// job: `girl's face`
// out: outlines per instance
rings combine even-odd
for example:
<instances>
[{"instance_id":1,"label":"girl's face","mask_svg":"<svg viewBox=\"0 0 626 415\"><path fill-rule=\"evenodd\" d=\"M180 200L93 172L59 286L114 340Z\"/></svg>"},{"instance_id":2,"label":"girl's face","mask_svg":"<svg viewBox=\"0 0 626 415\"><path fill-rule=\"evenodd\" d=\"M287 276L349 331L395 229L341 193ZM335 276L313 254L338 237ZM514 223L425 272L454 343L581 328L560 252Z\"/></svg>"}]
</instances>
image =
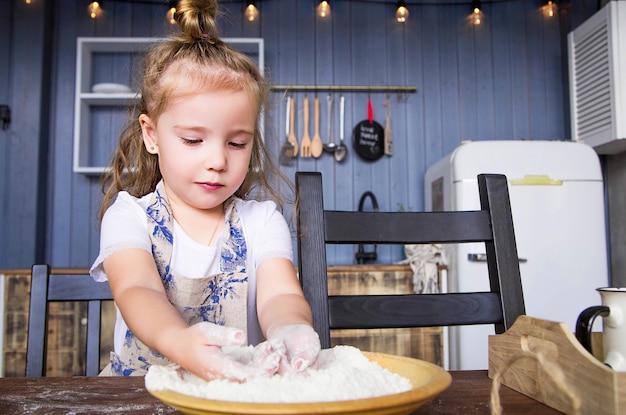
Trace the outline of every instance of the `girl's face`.
<instances>
[{"instance_id":1,"label":"girl's face","mask_svg":"<svg viewBox=\"0 0 626 415\"><path fill-rule=\"evenodd\" d=\"M257 118L257 108L245 91L217 90L179 97L172 100L158 119L158 122L143 114L139 118L143 133L144 144L149 152L158 155L160 169L169 199L173 206L182 204L193 209L207 210L219 206L239 188L247 174L251 157L255 127Z\"/></svg>"}]
</instances>

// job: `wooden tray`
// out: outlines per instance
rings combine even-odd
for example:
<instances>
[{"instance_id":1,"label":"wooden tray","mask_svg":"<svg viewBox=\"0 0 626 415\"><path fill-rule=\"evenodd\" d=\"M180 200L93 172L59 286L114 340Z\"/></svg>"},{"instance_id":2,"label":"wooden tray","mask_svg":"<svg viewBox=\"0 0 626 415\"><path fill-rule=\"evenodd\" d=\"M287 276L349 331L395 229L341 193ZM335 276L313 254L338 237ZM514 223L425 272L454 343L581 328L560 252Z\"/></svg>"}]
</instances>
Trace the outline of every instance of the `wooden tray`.
<instances>
[{"instance_id":1,"label":"wooden tray","mask_svg":"<svg viewBox=\"0 0 626 415\"><path fill-rule=\"evenodd\" d=\"M626 372L617 372L606 366L583 347L577 340L566 324L521 315L505 334L489 336L489 377L493 379L498 374L501 378L501 383L513 389L560 411L570 414L614 415L626 412Z\"/></svg>"}]
</instances>

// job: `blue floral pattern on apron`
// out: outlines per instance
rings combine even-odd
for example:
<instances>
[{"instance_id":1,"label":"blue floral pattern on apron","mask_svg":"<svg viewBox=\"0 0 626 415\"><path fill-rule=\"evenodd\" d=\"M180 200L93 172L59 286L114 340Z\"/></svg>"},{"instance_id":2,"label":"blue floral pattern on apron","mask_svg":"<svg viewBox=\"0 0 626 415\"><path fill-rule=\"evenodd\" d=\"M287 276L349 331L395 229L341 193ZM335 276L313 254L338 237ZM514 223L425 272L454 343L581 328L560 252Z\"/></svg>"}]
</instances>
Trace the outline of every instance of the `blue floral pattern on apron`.
<instances>
[{"instance_id":1,"label":"blue floral pattern on apron","mask_svg":"<svg viewBox=\"0 0 626 415\"><path fill-rule=\"evenodd\" d=\"M190 325L203 321L235 327L247 332L247 301L248 279L246 268L247 249L243 231L233 197L224 203L226 229L230 230L227 238L223 238L221 245L217 247L220 253L220 270L218 274L197 278L190 278L173 273L170 264L174 240L173 227L173 220L162 180L157 186L146 212L152 245L152 253L169 300ZM123 376L144 375L149 367L154 364L165 365L172 363L168 359L146 346L128 329L120 355L111 352L110 374Z\"/></svg>"}]
</instances>

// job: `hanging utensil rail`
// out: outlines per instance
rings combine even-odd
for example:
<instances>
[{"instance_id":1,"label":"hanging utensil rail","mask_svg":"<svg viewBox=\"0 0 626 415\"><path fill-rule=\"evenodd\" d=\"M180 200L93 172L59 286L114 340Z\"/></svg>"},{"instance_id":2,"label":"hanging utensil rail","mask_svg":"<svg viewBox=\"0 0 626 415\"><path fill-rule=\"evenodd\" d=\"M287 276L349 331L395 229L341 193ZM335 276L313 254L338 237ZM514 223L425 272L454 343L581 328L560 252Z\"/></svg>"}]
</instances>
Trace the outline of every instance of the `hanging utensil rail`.
<instances>
[{"instance_id":1,"label":"hanging utensil rail","mask_svg":"<svg viewBox=\"0 0 626 415\"><path fill-rule=\"evenodd\" d=\"M296 92L315 91L335 91L358 92L375 92L377 93L384 92L413 93L417 92L417 86L369 86L365 85L361 86L359 85L353 86L345 85L271 85L271 91L292 91Z\"/></svg>"}]
</instances>

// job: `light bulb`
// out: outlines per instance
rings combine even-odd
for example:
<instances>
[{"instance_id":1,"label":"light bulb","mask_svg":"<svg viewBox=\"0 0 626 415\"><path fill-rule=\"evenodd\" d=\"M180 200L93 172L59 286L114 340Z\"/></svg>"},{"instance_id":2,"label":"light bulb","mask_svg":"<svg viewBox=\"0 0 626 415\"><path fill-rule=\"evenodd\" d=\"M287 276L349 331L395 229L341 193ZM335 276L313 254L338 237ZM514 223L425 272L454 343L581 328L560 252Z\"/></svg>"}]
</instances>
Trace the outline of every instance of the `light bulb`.
<instances>
[{"instance_id":1,"label":"light bulb","mask_svg":"<svg viewBox=\"0 0 626 415\"><path fill-rule=\"evenodd\" d=\"M176 7L173 7L169 9L166 15L166 19L168 20L170 24L175 24L176 22L174 15L176 11Z\"/></svg>"},{"instance_id":2,"label":"light bulb","mask_svg":"<svg viewBox=\"0 0 626 415\"><path fill-rule=\"evenodd\" d=\"M324 18L330 15L331 11L330 7L329 2L324 0L320 2L317 8L317 13L319 17Z\"/></svg>"},{"instance_id":3,"label":"light bulb","mask_svg":"<svg viewBox=\"0 0 626 415\"><path fill-rule=\"evenodd\" d=\"M249 1L244 14L245 14L246 19L251 22L255 20L258 16L259 12L254 3L254 1Z\"/></svg>"},{"instance_id":4,"label":"light bulb","mask_svg":"<svg viewBox=\"0 0 626 415\"><path fill-rule=\"evenodd\" d=\"M406 22L409 16L409 12L406 6L405 1L398 1L397 6L396 14L396 18L397 22L402 23Z\"/></svg>"},{"instance_id":5,"label":"light bulb","mask_svg":"<svg viewBox=\"0 0 626 415\"><path fill-rule=\"evenodd\" d=\"M176 24L175 14L177 9L178 4L178 0L168 0L168 10L166 14L166 19L171 25Z\"/></svg>"},{"instance_id":6,"label":"light bulb","mask_svg":"<svg viewBox=\"0 0 626 415\"><path fill-rule=\"evenodd\" d=\"M544 13L549 17L554 17L556 14L558 9L556 3L553 1L548 1L548 2L544 7Z\"/></svg>"},{"instance_id":7,"label":"light bulb","mask_svg":"<svg viewBox=\"0 0 626 415\"><path fill-rule=\"evenodd\" d=\"M481 2L480 0L472 0L472 11L471 20L474 25L478 25L481 24L482 19Z\"/></svg>"},{"instance_id":8,"label":"light bulb","mask_svg":"<svg viewBox=\"0 0 626 415\"><path fill-rule=\"evenodd\" d=\"M476 8L475 8L472 14L471 20L474 25L480 25L481 23L481 14L480 9Z\"/></svg>"},{"instance_id":9,"label":"light bulb","mask_svg":"<svg viewBox=\"0 0 626 415\"><path fill-rule=\"evenodd\" d=\"M100 14L101 10L100 5L97 1L94 1L89 4L88 9L89 14L92 19L94 19Z\"/></svg>"},{"instance_id":10,"label":"light bulb","mask_svg":"<svg viewBox=\"0 0 626 415\"><path fill-rule=\"evenodd\" d=\"M31 0L25 0L26 5L27 4L31 4Z\"/></svg>"}]
</instances>

